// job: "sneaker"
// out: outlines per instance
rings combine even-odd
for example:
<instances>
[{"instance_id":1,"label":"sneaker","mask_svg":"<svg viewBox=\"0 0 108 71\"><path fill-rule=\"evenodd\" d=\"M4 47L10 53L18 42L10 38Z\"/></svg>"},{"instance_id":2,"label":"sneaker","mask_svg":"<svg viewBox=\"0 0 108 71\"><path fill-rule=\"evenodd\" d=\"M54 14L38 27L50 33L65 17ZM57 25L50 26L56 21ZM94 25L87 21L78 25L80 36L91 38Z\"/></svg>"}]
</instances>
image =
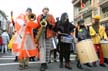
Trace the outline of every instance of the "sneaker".
<instances>
[{"instance_id":1,"label":"sneaker","mask_svg":"<svg viewBox=\"0 0 108 71\"><path fill-rule=\"evenodd\" d=\"M69 63L66 63L65 65L65 69L66 68L70 70L72 69L72 68Z\"/></svg>"},{"instance_id":2,"label":"sneaker","mask_svg":"<svg viewBox=\"0 0 108 71\"><path fill-rule=\"evenodd\" d=\"M16 60L15 58L14 62L18 62L17 58Z\"/></svg>"},{"instance_id":3,"label":"sneaker","mask_svg":"<svg viewBox=\"0 0 108 71\"><path fill-rule=\"evenodd\" d=\"M33 61L37 61L35 59L35 57L31 57L32 62Z\"/></svg>"},{"instance_id":4,"label":"sneaker","mask_svg":"<svg viewBox=\"0 0 108 71\"><path fill-rule=\"evenodd\" d=\"M45 71L45 69L44 64L41 64L40 71Z\"/></svg>"},{"instance_id":5,"label":"sneaker","mask_svg":"<svg viewBox=\"0 0 108 71\"><path fill-rule=\"evenodd\" d=\"M33 62L37 60L33 59L32 59Z\"/></svg>"},{"instance_id":6,"label":"sneaker","mask_svg":"<svg viewBox=\"0 0 108 71\"><path fill-rule=\"evenodd\" d=\"M106 67L106 65L104 64L100 64L101 67Z\"/></svg>"},{"instance_id":7,"label":"sneaker","mask_svg":"<svg viewBox=\"0 0 108 71\"><path fill-rule=\"evenodd\" d=\"M48 63L51 63L51 61L50 59Z\"/></svg>"},{"instance_id":8,"label":"sneaker","mask_svg":"<svg viewBox=\"0 0 108 71\"><path fill-rule=\"evenodd\" d=\"M14 61L17 62L18 62L18 57L16 56Z\"/></svg>"},{"instance_id":9,"label":"sneaker","mask_svg":"<svg viewBox=\"0 0 108 71\"><path fill-rule=\"evenodd\" d=\"M25 69L29 69L27 68L30 66L26 65L24 67Z\"/></svg>"},{"instance_id":10,"label":"sneaker","mask_svg":"<svg viewBox=\"0 0 108 71\"><path fill-rule=\"evenodd\" d=\"M44 63L44 68L47 69L48 69L48 67L47 63Z\"/></svg>"},{"instance_id":11,"label":"sneaker","mask_svg":"<svg viewBox=\"0 0 108 71\"><path fill-rule=\"evenodd\" d=\"M83 64L86 65L88 67L92 67L89 63L85 63L87 64Z\"/></svg>"},{"instance_id":12,"label":"sneaker","mask_svg":"<svg viewBox=\"0 0 108 71\"><path fill-rule=\"evenodd\" d=\"M81 64L77 64L77 68L83 70L83 68Z\"/></svg>"},{"instance_id":13,"label":"sneaker","mask_svg":"<svg viewBox=\"0 0 108 71\"><path fill-rule=\"evenodd\" d=\"M56 58L55 60L54 58L54 62L57 62Z\"/></svg>"},{"instance_id":14,"label":"sneaker","mask_svg":"<svg viewBox=\"0 0 108 71\"><path fill-rule=\"evenodd\" d=\"M81 70L83 69L82 65L81 65L79 60L77 60L77 65L76 65L78 69L82 69Z\"/></svg>"},{"instance_id":15,"label":"sneaker","mask_svg":"<svg viewBox=\"0 0 108 71\"><path fill-rule=\"evenodd\" d=\"M108 64L108 60L107 60L105 61L103 62L107 64Z\"/></svg>"},{"instance_id":16,"label":"sneaker","mask_svg":"<svg viewBox=\"0 0 108 71\"><path fill-rule=\"evenodd\" d=\"M19 66L19 70L24 70L25 69L24 66L20 65Z\"/></svg>"}]
</instances>

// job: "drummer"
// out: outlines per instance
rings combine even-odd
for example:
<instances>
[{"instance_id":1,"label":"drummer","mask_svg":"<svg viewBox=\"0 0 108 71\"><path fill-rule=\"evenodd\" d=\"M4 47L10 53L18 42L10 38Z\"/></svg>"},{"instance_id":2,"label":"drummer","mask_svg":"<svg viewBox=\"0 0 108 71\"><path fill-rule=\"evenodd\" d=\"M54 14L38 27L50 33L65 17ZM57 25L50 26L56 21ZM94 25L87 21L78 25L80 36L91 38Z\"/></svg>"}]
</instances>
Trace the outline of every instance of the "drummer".
<instances>
[{"instance_id":1,"label":"drummer","mask_svg":"<svg viewBox=\"0 0 108 71\"><path fill-rule=\"evenodd\" d=\"M89 31L90 31L90 35L94 44L96 51L99 56L100 60L100 66L102 67L106 67L104 63L104 59L101 45L100 43L101 39L106 39L107 41L107 37L103 26L102 25L101 26L99 22L100 20L100 16L97 15L93 17L92 20L92 26L90 26ZM95 66L97 66L95 61L93 64Z\"/></svg>"},{"instance_id":2,"label":"drummer","mask_svg":"<svg viewBox=\"0 0 108 71\"><path fill-rule=\"evenodd\" d=\"M63 68L64 67L63 62L63 57L65 60L65 68L70 69L72 69L70 65L70 48L71 44L67 43L65 43L61 42L61 38L62 34L72 35L74 31L75 26L70 23L69 21L68 14L67 13L63 13L61 16L61 18L59 22L58 21L59 26L58 24L57 29L58 37L59 41L57 49L59 51L60 55L59 57L60 61L60 68Z\"/></svg>"},{"instance_id":3,"label":"drummer","mask_svg":"<svg viewBox=\"0 0 108 71\"><path fill-rule=\"evenodd\" d=\"M77 33L75 35L78 40L78 42L86 39L89 39L90 37L88 30L88 29L84 24L84 20L82 19L80 19L77 24L77 27L75 31ZM83 69L83 68L78 58L77 59L77 66L79 69ZM83 64L89 67L90 67L92 66L88 63L85 63L87 64Z\"/></svg>"}]
</instances>

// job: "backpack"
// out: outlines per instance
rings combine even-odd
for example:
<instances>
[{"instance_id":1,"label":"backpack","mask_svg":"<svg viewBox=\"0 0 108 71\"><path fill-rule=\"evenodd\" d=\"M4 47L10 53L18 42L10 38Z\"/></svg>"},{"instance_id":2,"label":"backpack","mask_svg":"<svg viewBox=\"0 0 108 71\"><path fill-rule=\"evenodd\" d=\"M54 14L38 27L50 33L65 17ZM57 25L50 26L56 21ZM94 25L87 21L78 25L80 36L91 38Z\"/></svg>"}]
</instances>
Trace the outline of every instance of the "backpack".
<instances>
[{"instance_id":1,"label":"backpack","mask_svg":"<svg viewBox=\"0 0 108 71\"><path fill-rule=\"evenodd\" d=\"M88 39L89 35L88 30L85 28L81 28L78 32L78 38L79 40L83 40Z\"/></svg>"}]
</instances>

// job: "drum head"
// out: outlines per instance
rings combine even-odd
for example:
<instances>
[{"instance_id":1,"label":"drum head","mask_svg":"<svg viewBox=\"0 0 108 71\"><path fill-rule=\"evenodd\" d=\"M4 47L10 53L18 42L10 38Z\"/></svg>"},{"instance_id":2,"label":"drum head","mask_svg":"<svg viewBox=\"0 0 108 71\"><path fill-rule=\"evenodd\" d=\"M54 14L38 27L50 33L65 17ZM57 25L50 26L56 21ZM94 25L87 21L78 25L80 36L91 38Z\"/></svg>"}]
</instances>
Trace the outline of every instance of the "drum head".
<instances>
[{"instance_id":1,"label":"drum head","mask_svg":"<svg viewBox=\"0 0 108 71\"><path fill-rule=\"evenodd\" d=\"M62 35L60 39L61 42L66 43L73 43L74 42L74 38L70 35Z\"/></svg>"},{"instance_id":2,"label":"drum head","mask_svg":"<svg viewBox=\"0 0 108 71\"><path fill-rule=\"evenodd\" d=\"M93 43L91 39L88 39L78 42L76 46L78 48L76 48L81 65L82 64L89 63L93 62L98 61L98 57L95 50Z\"/></svg>"},{"instance_id":3,"label":"drum head","mask_svg":"<svg viewBox=\"0 0 108 71\"><path fill-rule=\"evenodd\" d=\"M107 44L108 42L107 40L101 40L100 43L103 44Z\"/></svg>"}]
</instances>

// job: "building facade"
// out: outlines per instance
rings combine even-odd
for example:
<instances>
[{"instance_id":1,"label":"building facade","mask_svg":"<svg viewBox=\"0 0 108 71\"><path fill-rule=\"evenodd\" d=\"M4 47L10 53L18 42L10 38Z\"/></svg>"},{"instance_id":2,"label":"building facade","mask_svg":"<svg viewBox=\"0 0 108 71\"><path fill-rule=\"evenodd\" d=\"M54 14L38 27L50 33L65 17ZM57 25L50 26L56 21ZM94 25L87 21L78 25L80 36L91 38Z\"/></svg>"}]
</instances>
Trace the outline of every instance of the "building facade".
<instances>
[{"instance_id":1,"label":"building facade","mask_svg":"<svg viewBox=\"0 0 108 71\"><path fill-rule=\"evenodd\" d=\"M9 26L8 20L6 14L2 11L0 9L0 30L8 30L8 26Z\"/></svg>"},{"instance_id":2,"label":"building facade","mask_svg":"<svg viewBox=\"0 0 108 71\"><path fill-rule=\"evenodd\" d=\"M93 16L98 15L102 16L101 17L101 18L100 22L105 25L108 25L108 0L72 0L72 1L74 8L74 23L76 24L79 19L83 18L85 20L85 24L89 25L92 23L90 23ZM83 5L83 9L82 7Z\"/></svg>"}]
</instances>

